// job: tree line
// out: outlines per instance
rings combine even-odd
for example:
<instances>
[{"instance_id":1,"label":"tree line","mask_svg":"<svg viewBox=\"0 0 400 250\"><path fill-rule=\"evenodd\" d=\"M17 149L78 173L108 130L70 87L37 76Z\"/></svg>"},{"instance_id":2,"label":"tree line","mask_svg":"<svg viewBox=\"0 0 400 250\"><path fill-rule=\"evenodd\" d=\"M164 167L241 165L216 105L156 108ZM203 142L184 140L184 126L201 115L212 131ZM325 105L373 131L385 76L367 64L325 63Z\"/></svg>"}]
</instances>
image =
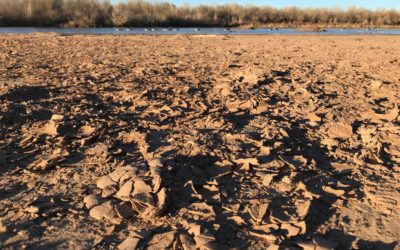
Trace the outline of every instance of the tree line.
<instances>
[{"instance_id":1,"label":"tree line","mask_svg":"<svg viewBox=\"0 0 400 250\"><path fill-rule=\"evenodd\" d=\"M346 9L334 8L302 8L292 7L282 8L247 6L243 6L235 4L229 4L213 6L202 5L193 7L187 6L179 7L169 3L151 2L136 0L113 4L106 0L0 0L0 26L43 26L66 27L131 27L160 26L188 27L192 26L207 27L225 26L230 27L244 26L253 27L295 27L311 25L326 27L367 27L400 26L400 11L383 9L371 10L355 7Z\"/></svg>"}]
</instances>

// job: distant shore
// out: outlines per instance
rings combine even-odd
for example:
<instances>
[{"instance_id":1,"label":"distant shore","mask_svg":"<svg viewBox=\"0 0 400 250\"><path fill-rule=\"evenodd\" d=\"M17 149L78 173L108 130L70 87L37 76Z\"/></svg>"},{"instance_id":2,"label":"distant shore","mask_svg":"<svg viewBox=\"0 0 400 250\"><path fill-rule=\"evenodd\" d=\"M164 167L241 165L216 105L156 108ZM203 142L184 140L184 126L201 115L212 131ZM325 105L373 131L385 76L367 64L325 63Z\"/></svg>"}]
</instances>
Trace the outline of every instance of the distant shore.
<instances>
[{"instance_id":1,"label":"distant shore","mask_svg":"<svg viewBox=\"0 0 400 250\"><path fill-rule=\"evenodd\" d=\"M41 27L45 26L58 27L151 27L250 27L288 27L317 26L325 28L330 27L355 27L359 28L390 27L400 26L400 11L395 9L380 9L372 10L360 7L342 8L303 8L295 7L277 8L269 6L244 6L236 4L189 6L179 6L166 2L130 1L121 1L115 4L106 1L94 0L39 0L23 1L5 0L0 2L0 26L30 26Z\"/></svg>"}]
</instances>

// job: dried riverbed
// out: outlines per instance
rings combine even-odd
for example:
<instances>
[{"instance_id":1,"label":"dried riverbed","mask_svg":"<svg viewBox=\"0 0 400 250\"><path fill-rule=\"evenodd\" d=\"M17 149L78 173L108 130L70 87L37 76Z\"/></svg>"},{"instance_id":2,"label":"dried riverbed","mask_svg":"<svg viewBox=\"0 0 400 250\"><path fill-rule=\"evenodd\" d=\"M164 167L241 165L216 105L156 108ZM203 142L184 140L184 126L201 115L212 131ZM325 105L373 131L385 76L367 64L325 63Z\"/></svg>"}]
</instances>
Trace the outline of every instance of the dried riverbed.
<instances>
[{"instance_id":1,"label":"dried riverbed","mask_svg":"<svg viewBox=\"0 0 400 250\"><path fill-rule=\"evenodd\" d=\"M400 36L184 36L61 36L51 35L2 35L0 41L0 248L133 249L137 248L214 249L248 248L259 249L280 245L301 249L396 249L400 235L400 125L399 111L400 89Z\"/></svg>"}]
</instances>

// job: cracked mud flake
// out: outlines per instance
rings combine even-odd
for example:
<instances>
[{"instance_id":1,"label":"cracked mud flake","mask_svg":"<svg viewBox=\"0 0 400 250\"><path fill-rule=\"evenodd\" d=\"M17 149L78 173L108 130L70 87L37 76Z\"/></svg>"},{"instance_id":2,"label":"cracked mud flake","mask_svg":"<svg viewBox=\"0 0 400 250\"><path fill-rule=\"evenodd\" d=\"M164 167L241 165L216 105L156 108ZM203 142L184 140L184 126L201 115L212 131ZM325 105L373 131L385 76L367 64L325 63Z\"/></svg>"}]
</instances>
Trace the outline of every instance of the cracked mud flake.
<instances>
[{"instance_id":1,"label":"cracked mud flake","mask_svg":"<svg viewBox=\"0 0 400 250\"><path fill-rule=\"evenodd\" d=\"M123 202L117 205L116 205L115 209L119 217L126 219L128 219L132 217L135 214L133 209L132 206L131 202Z\"/></svg>"},{"instance_id":2,"label":"cracked mud flake","mask_svg":"<svg viewBox=\"0 0 400 250\"><path fill-rule=\"evenodd\" d=\"M93 207L90 211L90 216L98 220L100 220L104 218L109 220L111 221L115 219L116 217L116 213L115 213L113 205L109 202L104 202L103 204Z\"/></svg>"},{"instance_id":3,"label":"cracked mud flake","mask_svg":"<svg viewBox=\"0 0 400 250\"><path fill-rule=\"evenodd\" d=\"M49 122L45 124L42 128L40 132L44 134L51 135L49 136L54 136L58 135L59 131L58 133L58 128L57 124L52 121L49 121Z\"/></svg>"},{"instance_id":4,"label":"cracked mud flake","mask_svg":"<svg viewBox=\"0 0 400 250\"><path fill-rule=\"evenodd\" d=\"M126 200L129 201L129 198L133 189L136 190L136 188L134 189L133 185L133 181L129 180L131 181L128 181L123 184L115 195L118 198L122 200Z\"/></svg>"},{"instance_id":5,"label":"cracked mud flake","mask_svg":"<svg viewBox=\"0 0 400 250\"><path fill-rule=\"evenodd\" d=\"M110 176L107 175L102 177L97 181L97 187L101 189L104 189L110 186L112 186L116 185L116 182L113 181Z\"/></svg>"},{"instance_id":6,"label":"cracked mud flake","mask_svg":"<svg viewBox=\"0 0 400 250\"><path fill-rule=\"evenodd\" d=\"M58 148L45 155L41 156L39 156L37 160L36 160L28 166L29 169L36 170L47 170L52 168L61 163L69 156L69 152L67 150L60 148Z\"/></svg>"},{"instance_id":7,"label":"cracked mud flake","mask_svg":"<svg viewBox=\"0 0 400 250\"><path fill-rule=\"evenodd\" d=\"M118 245L118 249L121 250L133 250L137 249L138 244L140 240L139 238L127 237L122 243Z\"/></svg>"},{"instance_id":8,"label":"cracked mud flake","mask_svg":"<svg viewBox=\"0 0 400 250\"><path fill-rule=\"evenodd\" d=\"M151 241L147 244L147 249L157 250L160 249L167 249L171 248L175 239L175 234L177 234L173 231L172 231L170 232L169 232L158 234L152 237Z\"/></svg>"},{"instance_id":9,"label":"cracked mud flake","mask_svg":"<svg viewBox=\"0 0 400 250\"><path fill-rule=\"evenodd\" d=\"M390 110L385 113L378 113L372 110L369 110L363 113L362 114L362 118L366 120L370 120L371 122L378 123L391 122L395 120L399 116L399 112L398 108L397 108Z\"/></svg>"},{"instance_id":10,"label":"cracked mud flake","mask_svg":"<svg viewBox=\"0 0 400 250\"><path fill-rule=\"evenodd\" d=\"M133 195L143 193L148 193L152 192L153 189L141 179L135 179L134 182L134 188Z\"/></svg>"},{"instance_id":11,"label":"cracked mud flake","mask_svg":"<svg viewBox=\"0 0 400 250\"><path fill-rule=\"evenodd\" d=\"M102 201L102 199L100 195L96 194L92 194L85 197L83 201L87 209L90 209L95 206L100 204Z\"/></svg>"},{"instance_id":12,"label":"cracked mud flake","mask_svg":"<svg viewBox=\"0 0 400 250\"><path fill-rule=\"evenodd\" d=\"M80 128L77 136L80 137L88 137L92 135L94 132L95 134L96 128L88 125L85 125Z\"/></svg>"},{"instance_id":13,"label":"cracked mud flake","mask_svg":"<svg viewBox=\"0 0 400 250\"><path fill-rule=\"evenodd\" d=\"M251 216L256 222L257 223L261 223L263 220L266 213L269 205L268 203L264 204L258 204L259 202L257 201L253 201L250 205L248 209L249 212Z\"/></svg>"},{"instance_id":14,"label":"cracked mud flake","mask_svg":"<svg viewBox=\"0 0 400 250\"><path fill-rule=\"evenodd\" d=\"M345 139L349 138L353 135L352 128L350 125L343 123L334 123L332 124L331 124L329 129L328 131L328 135L332 137L337 138Z\"/></svg>"}]
</instances>

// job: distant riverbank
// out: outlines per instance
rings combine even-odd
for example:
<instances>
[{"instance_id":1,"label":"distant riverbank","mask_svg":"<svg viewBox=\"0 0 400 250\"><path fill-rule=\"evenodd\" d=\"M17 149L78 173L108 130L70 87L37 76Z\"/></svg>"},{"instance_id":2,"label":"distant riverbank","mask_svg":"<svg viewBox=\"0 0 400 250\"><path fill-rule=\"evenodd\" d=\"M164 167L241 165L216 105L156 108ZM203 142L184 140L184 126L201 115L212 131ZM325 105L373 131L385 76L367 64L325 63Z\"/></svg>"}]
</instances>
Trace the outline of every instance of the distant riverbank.
<instances>
[{"instance_id":1,"label":"distant riverbank","mask_svg":"<svg viewBox=\"0 0 400 250\"><path fill-rule=\"evenodd\" d=\"M108 1L92 0L35 0L27 1L1 0L0 5L0 26L5 27L9 26L52 27L176 27L251 27L296 28L306 26L316 26L326 28L387 28L400 26L400 11L393 9L382 9L372 10L354 7L346 9L334 8L300 8L294 7L282 8L247 6L243 6L235 4L215 5L203 5L194 7L178 6L164 2L128 1L112 5Z\"/></svg>"}]
</instances>

